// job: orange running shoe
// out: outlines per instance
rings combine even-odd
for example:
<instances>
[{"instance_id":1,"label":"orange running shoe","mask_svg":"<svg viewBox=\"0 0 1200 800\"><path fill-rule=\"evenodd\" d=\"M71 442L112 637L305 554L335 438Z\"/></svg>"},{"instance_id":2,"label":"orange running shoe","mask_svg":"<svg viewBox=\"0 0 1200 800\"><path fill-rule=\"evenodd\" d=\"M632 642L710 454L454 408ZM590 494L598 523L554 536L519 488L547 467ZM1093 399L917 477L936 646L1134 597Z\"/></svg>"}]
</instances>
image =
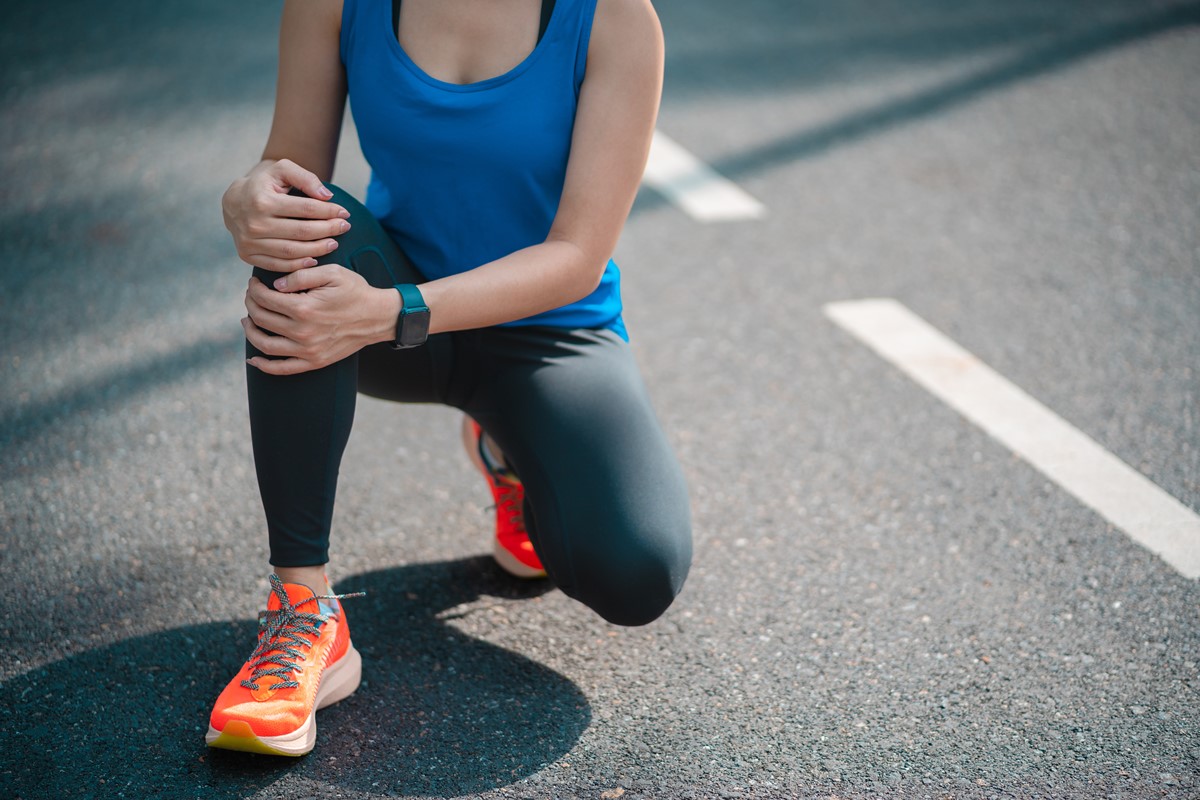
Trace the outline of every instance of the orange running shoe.
<instances>
[{"instance_id":1,"label":"orange running shoe","mask_svg":"<svg viewBox=\"0 0 1200 800\"><path fill-rule=\"evenodd\" d=\"M275 755L300 756L312 751L316 736L315 711L352 695L361 681L361 657L350 642L348 628L338 600L358 594L316 596L307 586L284 583L273 573L267 611L260 613L259 643L244 665L216 700L205 742L212 747Z\"/></svg>"},{"instance_id":2,"label":"orange running shoe","mask_svg":"<svg viewBox=\"0 0 1200 800\"><path fill-rule=\"evenodd\" d=\"M525 527L523 507L524 489L520 480L511 470L494 465L483 443L481 426L469 417L465 417L463 429L463 439L469 458L487 480L495 502L496 514L496 533L493 550L494 559L505 571L518 578L529 579L545 578L547 574L531 542Z\"/></svg>"}]
</instances>

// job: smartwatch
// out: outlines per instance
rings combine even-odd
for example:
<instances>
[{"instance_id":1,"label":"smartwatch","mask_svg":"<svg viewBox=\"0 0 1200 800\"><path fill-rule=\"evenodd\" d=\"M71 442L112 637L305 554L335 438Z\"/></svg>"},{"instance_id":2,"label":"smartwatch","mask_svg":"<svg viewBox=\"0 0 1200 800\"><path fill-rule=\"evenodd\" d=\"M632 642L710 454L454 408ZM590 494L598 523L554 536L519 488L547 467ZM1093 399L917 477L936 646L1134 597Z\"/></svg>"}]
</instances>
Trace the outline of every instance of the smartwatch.
<instances>
[{"instance_id":1,"label":"smartwatch","mask_svg":"<svg viewBox=\"0 0 1200 800\"><path fill-rule=\"evenodd\" d=\"M430 311L416 285L410 284L398 284L394 286L401 298L401 309L397 318L395 340L392 345L393 349L406 349L422 345L427 339L430 320Z\"/></svg>"}]
</instances>

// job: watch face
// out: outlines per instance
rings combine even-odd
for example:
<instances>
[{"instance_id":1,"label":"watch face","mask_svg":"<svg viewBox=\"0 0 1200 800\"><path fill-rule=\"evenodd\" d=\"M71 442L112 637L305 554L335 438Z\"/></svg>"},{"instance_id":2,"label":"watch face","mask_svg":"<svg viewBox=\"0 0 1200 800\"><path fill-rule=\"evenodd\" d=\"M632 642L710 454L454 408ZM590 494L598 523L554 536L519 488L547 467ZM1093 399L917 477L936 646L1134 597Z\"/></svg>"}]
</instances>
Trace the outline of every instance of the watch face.
<instances>
[{"instance_id":1,"label":"watch face","mask_svg":"<svg viewBox=\"0 0 1200 800\"><path fill-rule=\"evenodd\" d=\"M427 339L430 320L430 313L428 309L402 313L400 343L402 347L413 347L424 343Z\"/></svg>"}]
</instances>

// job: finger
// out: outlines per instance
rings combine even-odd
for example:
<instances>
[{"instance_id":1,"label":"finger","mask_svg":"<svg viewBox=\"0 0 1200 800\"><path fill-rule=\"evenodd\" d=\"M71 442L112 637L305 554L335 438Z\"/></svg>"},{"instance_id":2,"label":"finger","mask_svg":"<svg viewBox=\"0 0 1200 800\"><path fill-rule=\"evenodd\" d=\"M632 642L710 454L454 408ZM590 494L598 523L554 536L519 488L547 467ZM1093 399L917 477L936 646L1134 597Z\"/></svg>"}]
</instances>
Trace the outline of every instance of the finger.
<instances>
[{"instance_id":1,"label":"finger","mask_svg":"<svg viewBox=\"0 0 1200 800\"><path fill-rule=\"evenodd\" d=\"M246 294L245 305L250 318L260 327L277 334L287 335L292 332L300 297L292 297L267 287L256 278L252 278L252 283Z\"/></svg>"},{"instance_id":2,"label":"finger","mask_svg":"<svg viewBox=\"0 0 1200 800\"><path fill-rule=\"evenodd\" d=\"M350 223L340 218L315 220L295 219L291 218L292 211L280 207L277 200L263 201L262 209L253 220L245 225L244 232L247 237L266 239L282 239L309 242L338 236L350 229Z\"/></svg>"},{"instance_id":3,"label":"finger","mask_svg":"<svg viewBox=\"0 0 1200 800\"><path fill-rule=\"evenodd\" d=\"M289 260L274 258L262 254L243 258L245 263L277 273L289 273L297 270L315 266L317 263L316 259L308 258Z\"/></svg>"},{"instance_id":4,"label":"finger","mask_svg":"<svg viewBox=\"0 0 1200 800\"><path fill-rule=\"evenodd\" d=\"M258 356L247 359L247 364L265 373L275 375L293 375L309 371L317 367L303 359L295 358L270 359Z\"/></svg>"},{"instance_id":5,"label":"finger","mask_svg":"<svg viewBox=\"0 0 1200 800\"><path fill-rule=\"evenodd\" d=\"M272 166L270 171L287 185L299 189L309 196L321 200L329 200L332 196L332 192L327 188L316 174L302 167L289 159L281 159Z\"/></svg>"},{"instance_id":6,"label":"finger","mask_svg":"<svg viewBox=\"0 0 1200 800\"><path fill-rule=\"evenodd\" d=\"M306 258L319 258L338 249L338 242L330 238L319 238L315 240L300 240L293 238L279 238L275 235L280 227L273 223L263 227L272 229L264 237L245 240L244 249L248 255L260 255L287 260Z\"/></svg>"},{"instance_id":7,"label":"finger","mask_svg":"<svg viewBox=\"0 0 1200 800\"><path fill-rule=\"evenodd\" d=\"M269 334L258 326L248 317L244 317L241 321L247 341L265 355L274 356L294 357L300 352L297 344L283 336Z\"/></svg>"},{"instance_id":8,"label":"finger","mask_svg":"<svg viewBox=\"0 0 1200 800\"><path fill-rule=\"evenodd\" d=\"M247 304L247 317L252 325L270 335L284 336L291 339L295 333L295 322L289 318L272 311L255 306L252 311L250 304Z\"/></svg>"},{"instance_id":9,"label":"finger","mask_svg":"<svg viewBox=\"0 0 1200 800\"><path fill-rule=\"evenodd\" d=\"M291 293L305 291L329 285L336 282L344 267L336 264L327 264L319 266L298 270L274 280L273 285L277 292Z\"/></svg>"},{"instance_id":10,"label":"finger","mask_svg":"<svg viewBox=\"0 0 1200 800\"><path fill-rule=\"evenodd\" d=\"M346 219L350 218L350 213L343 207L334 203L291 194L277 193L270 198L269 208L276 216L292 218L317 220Z\"/></svg>"}]
</instances>

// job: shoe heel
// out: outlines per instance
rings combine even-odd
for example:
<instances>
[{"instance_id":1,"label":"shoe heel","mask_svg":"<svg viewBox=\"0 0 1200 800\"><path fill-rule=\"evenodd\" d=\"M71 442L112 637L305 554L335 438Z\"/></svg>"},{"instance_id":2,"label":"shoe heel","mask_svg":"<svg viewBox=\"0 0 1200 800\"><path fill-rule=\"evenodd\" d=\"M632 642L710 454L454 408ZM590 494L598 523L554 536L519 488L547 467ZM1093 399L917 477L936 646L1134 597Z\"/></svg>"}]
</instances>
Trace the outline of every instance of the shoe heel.
<instances>
[{"instance_id":1,"label":"shoe heel","mask_svg":"<svg viewBox=\"0 0 1200 800\"><path fill-rule=\"evenodd\" d=\"M494 543L493 556L498 565L506 572L515 577L527 580L539 579L547 577L546 571L537 569L524 564L500 544L499 540L495 538Z\"/></svg>"},{"instance_id":2,"label":"shoe heel","mask_svg":"<svg viewBox=\"0 0 1200 800\"><path fill-rule=\"evenodd\" d=\"M362 662L360 653L350 644L346 653L336 664L328 668L323 676L316 700L315 708L320 709L338 702L353 694L361 683L361 672Z\"/></svg>"}]
</instances>

